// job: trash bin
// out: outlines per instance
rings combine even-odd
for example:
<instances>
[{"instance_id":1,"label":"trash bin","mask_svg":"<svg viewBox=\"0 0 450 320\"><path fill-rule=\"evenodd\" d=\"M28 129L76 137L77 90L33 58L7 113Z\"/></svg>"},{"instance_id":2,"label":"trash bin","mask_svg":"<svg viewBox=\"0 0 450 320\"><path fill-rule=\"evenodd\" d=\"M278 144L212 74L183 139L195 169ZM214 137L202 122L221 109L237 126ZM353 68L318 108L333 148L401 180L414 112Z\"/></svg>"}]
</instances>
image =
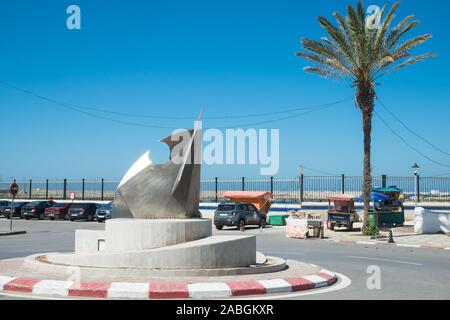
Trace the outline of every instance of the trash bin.
<instances>
[{"instance_id":1,"label":"trash bin","mask_svg":"<svg viewBox=\"0 0 450 320\"><path fill-rule=\"evenodd\" d=\"M378 226L393 226L391 225L401 226L403 225L405 220L403 211L397 212L398 211L386 212L379 211L373 212L375 211L369 211L369 215L368 219L370 227L371 226L375 226L376 224L377 214L378 216Z\"/></svg>"},{"instance_id":2,"label":"trash bin","mask_svg":"<svg viewBox=\"0 0 450 320\"><path fill-rule=\"evenodd\" d=\"M286 224L286 218L290 217L289 216L288 214L269 214L269 223L270 225L279 226L285 226Z\"/></svg>"}]
</instances>

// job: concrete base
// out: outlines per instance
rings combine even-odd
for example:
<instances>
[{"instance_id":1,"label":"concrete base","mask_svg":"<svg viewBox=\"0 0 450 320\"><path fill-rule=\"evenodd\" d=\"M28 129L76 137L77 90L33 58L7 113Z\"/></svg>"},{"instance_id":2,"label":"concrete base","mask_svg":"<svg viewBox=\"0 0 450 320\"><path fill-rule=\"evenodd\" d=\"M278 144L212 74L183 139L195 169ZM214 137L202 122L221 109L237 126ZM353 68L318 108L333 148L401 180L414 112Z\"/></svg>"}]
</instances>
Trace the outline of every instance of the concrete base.
<instances>
[{"instance_id":1,"label":"concrete base","mask_svg":"<svg viewBox=\"0 0 450 320\"><path fill-rule=\"evenodd\" d=\"M267 257L260 253L256 253L264 261L247 267L227 268L205 269L162 269L140 268L118 268L110 267L106 268L96 267L76 267L80 276L99 277L103 277L106 275L110 277L116 277L124 279L146 277L166 278L177 277L206 277L229 276L236 276L266 274L280 272L288 268L285 260L277 257ZM56 253L50 253L46 254L37 254L29 256L24 259L23 266L29 270L33 270L34 272L49 273L56 275L67 276L68 273L73 272L74 267L60 264L49 263L47 257L51 255L59 255Z\"/></svg>"},{"instance_id":2,"label":"concrete base","mask_svg":"<svg viewBox=\"0 0 450 320\"><path fill-rule=\"evenodd\" d=\"M124 252L145 250L169 246L202 239L211 236L212 232L210 219L113 219L105 221L105 231L80 230L76 230L76 240L75 253L96 253L100 251L111 252ZM102 248L102 241L104 250L98 250Z\"/></svg>"},{"instance_id":3,"label":"concrete base","mask_svg":"<svg viewBox=\"0 0 450 320\"><path fill-rule=\"evenodd\" d=\"M212 236L212 223L210 219L114 219L106 221L105 232L98 231L76 230L76 253L64 254L49 254L44 257L45 262L56 265L96 268L120 268L153 270L157 269L166 270L215 270L235 268L248 268L257 264L257 260L261 263L265 263L265 257L257 256L256 249L256 237L252 235L248 236Z\"/></svg>"},{"instance_id":4,"label":"concrete base","mask_svg":"<svg viewBox=\"0 0 450 320\"><path fill-rule=\"evenodd\" d=\"M75 252L84 254L85 253L90 253L102 251L104 250L105 233L104 231L90 230L75 230Z\"/></svg>"},{"instance_id":5,"label":"concrete base","mask_svg":"<svg viewBox=\"0 0 450 320\"><path fill-rule=\"evenodd\" d=\"M106 250L102 252L94 253L56 254L47 256L47 260L52 263L75 266L94 267L108 268L109 267L121 268L180 269L207 269L224 268L247 267L256 263L256 240L255 236L213 236L207 238L171 246L139 251L115 252L110 252Z\"/></svg>"}]
</instances>

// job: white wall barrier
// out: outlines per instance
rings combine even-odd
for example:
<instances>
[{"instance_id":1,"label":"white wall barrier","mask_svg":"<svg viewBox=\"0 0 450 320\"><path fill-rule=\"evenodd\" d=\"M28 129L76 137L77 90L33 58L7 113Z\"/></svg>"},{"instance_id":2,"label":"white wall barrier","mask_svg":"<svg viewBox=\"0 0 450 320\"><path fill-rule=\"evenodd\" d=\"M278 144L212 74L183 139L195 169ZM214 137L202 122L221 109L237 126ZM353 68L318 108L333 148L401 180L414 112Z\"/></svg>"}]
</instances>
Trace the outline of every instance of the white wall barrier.
<instances>
[{"instance_id":1,"label":"white wall barrier","mask_svg":"<svg viewBox=\"0 0 450 320\"><path fill-rule=\"evenodd\" d=\"M444 213L427 210L421 207L416 207L414 214L414 232L421 234L433 234L442 232L446 233L450 233L450 213Z\"/></svg>"}]
</instances>

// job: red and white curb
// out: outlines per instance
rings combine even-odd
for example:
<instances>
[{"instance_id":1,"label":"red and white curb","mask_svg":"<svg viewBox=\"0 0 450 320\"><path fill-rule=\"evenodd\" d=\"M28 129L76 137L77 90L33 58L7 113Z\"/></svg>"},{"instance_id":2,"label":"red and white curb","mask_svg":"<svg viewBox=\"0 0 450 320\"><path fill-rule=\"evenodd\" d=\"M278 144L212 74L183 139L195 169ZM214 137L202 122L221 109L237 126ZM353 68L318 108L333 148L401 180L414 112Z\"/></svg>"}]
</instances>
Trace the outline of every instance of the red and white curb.
<instances>
[{"instance_id":1,"label":"red and white curb","mask_svg":"<svg viewBox=\"0 0 450 320\"><path fill-rule=\"evenodd\" d=\"M378 241L359 241L345 240L327 239L323 239L326 241L338 243L351 244L372 245L381 245L395 247L419 248L426 249L448 250L450 250L450 247L446 247L429 245L416 245L410 244L390 243Z\"/></svg>"},{"instance_id":2,"label":"red and white curb","mask_svg":"<svg viewBox=\"0 0 450 320\"><path fill-rule=\"evenodd\" d=\"M0 276L0 292L9 293L26 293L37 295L63 297L73 297L123 299L184 299L191 298L195 299L226 298L240 296L260 295L295 292L330 286L337 282L336 274L322 268L317 274L299 277L264 280L217 282L185 283L138 283L116 282L85 282L75 283L70 281L52 280L40 280L29 278L17 278L5 276Z\"/></svg>"}]
</instances>

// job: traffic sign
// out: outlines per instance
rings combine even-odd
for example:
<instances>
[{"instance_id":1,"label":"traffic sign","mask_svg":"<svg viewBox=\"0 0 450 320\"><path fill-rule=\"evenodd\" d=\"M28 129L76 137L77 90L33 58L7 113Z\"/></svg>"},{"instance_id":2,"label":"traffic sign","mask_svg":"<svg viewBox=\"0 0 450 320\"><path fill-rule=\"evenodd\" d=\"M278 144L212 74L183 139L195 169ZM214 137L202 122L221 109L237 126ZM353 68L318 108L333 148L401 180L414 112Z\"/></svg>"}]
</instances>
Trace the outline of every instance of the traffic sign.
<instances>
[{"instance_id":1,"label":"traffic sign","mask_svg":"<svg viewBox=\"0 0 450 320\"><path fill-rule=\"evenodd\" d=\"M16 196L19 190L19 186L15 182L13 183L9 186L9 190L10 194L14 197Z\"/></svg>"},{"instance_id":2,"label":"traffic sign","mask_svg":"<svg viewBox=\"0 0 450 320\"><path fill-rule=\"evenodd\" d=\"M19 187L17 183L13 182L9 187L9 191L12 196L11 210L9 215L10 221L10 231L12 231L13 227L13 216L14 200L19 190Z\"/></svg>"},{"instance_id":3,"label":"traffic sign","mask_svg":"<svg viewBox=\"0 0 450 320\"><path fill-rule=\"evenodd\" d=\"M70 194L70 199L73 200L75 199L75 194L76 193L72 192Z\"/></svg>"}]
</instances>

